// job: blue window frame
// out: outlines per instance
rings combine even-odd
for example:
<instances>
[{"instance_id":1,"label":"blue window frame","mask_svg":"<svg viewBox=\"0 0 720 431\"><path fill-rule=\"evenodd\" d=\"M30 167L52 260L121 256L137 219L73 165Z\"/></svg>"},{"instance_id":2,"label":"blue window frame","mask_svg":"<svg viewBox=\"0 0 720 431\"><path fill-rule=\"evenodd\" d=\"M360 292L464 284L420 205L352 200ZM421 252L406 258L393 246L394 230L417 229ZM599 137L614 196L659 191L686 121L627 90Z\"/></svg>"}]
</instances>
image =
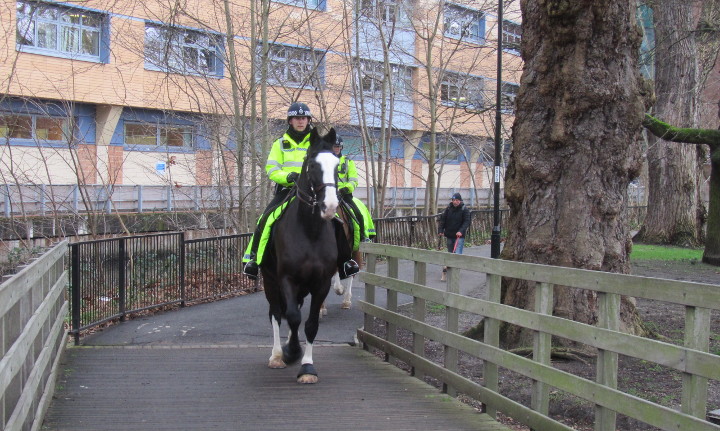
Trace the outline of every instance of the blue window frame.
<instances>
[{"instance_id":1,"label":"blue window frame","mask_svg":"<svg viewBox=\"0 0 720 431\"><path fill-rule=\"evenodd\" d=\"M515 112L515 100L519 91L519 86L520 85L506 82L503 82L501 86L501 107L503 112L511 114Z\"/></svg>"},{"instance_id":2,"label":"blue window frame","mask_svg":"<svg viewBox=\"0 0 720 431\"><path fill-rule=\"evenodd\" d=\"M444 32L445 36L456 39L481 43L485 41L485 15L480 11L453 4L445 4L444 9Z\"/></svg>"},{"instance_id":3,"label":"blue window frame","mask_svg":"<svg viewBox=\"0 0 720 431\"><path fill-rule=\"evenodd\" d=\"M456 106L473 109L480 109L485 105L484 82L484 78L469 75L448 72L444 75L440 90L440 97L442 102L447 105Z\"/></svg>"},{"instance_id":4,"label":"blue window frame","mask_svg":"<svg viewBox=\"0 0 720 431\"><path fill-rule=\"evenodd\" d=\"M520 54L521 32L521 25L507 20L503 20L502 36L503 48L504 51L515 54Z\"/></svg>"},{"instance_id":5,"label":"blue window frame","mask_svg":"<svg viewBox=\"0 0 720 431\"><path fill-rule=\"evenodd\" d=\"M385 80L385 67L382 62L370 60L360 60L359 66L361 75L360 84L364 93L375 98L380 98L382 94L382 85ZM404 98L412 98L412 74L413 70L411 67L395 64L390 64L390 79L394 95Z\"/></svg>"},{"instance_id":6,"label":"blue window frame","mask_svg":"<svg viewBox=\"0 0 720 431\"><path fill-rule=\"evenodd\" d=\"M108 62L108 32L107 24L109 20L107 15L83 9L38 2L20 1L16 3L17 18L16 33L17 50L21 51L98 62Z\"/></svg>"},{"instance_id":7,"label":"blue window frame","mask_svg":"<svg viewBox=\"0 0 720 431\"><path fill-rule=\"evenodd\" d=\"M277 2L299 7L324 11L326 10L326 0L273 0Z\"/></svg>"},{"instance_id":8,"label":"blue window frame","mask_svg":"<svg viewBox=\"0 0 720 431\"><path fill-rule=\"evenodd\" d=\"M12 143L19 144L25 143L48 144L65 144L70 140L72 123L70 117L60 117L36 114L0 113L0 137L3 141L8 140Z\"/></svg>"},{"instance_id":9,"label":"blue window frame","mask_svg":"<svg viewBox=\"0 0 720 431\"><path fill-rule=\"evenodd\" d=\"M462 139L454 136L449 136L446 134L438 133L436 136L436 162L441 162L453 164L463 161L467 157L465 156L466 146ZM430 133L425 133L421 139L419 148L414 157L416 159L427 160L429 155L429 146L431 138Z\"/></svg>"},{"instance_id":10,"label":"blue window frame","mask_svg":"<svg viewBox=\"0 0 720 431\"><path fill-rule=\"evenodd\" d=\"M307 48L303 48L277 44L273 44L269 46L268 59L268 83L290 87L313 88L321 88L324 82L324 56L322 52L317 51Z\"/></svg>"},{"instance_id":11,"label":"blue window frame","mask_svg":"<svg viewBox=\"0 0 720 431\"><path fill-rule=\"evenodd\" d=\"M148 69L180 74L210 76L219 78L223 77L223 57L224 49L221 39L218 35L195 30L152 23L146 23L145 30L145 67Z\"/></svg>"},{"instance_id":12,"label":"blue window frame","mask_svg":"<svg viewBox=\"0 0 720 431\"><path fill-rule=\"evenodd\" d=\"M409 19L404 2L403 0L361 0L360 11L360 15L366 19L377 20L388 25L394 24L405 25L409 23Z\"/></svg>"},{"instance_id":13,"label":"blue window frame","mask_svg":"<svg viewBox=\"0 0 720 431\"><path fill-rule=\"evenodd\" d=\"M186 125L140 122L124 121L124 145L136 149L143 149L147 150L156 147L170 147L186 149L190 149L194 148L195 134L194 126Z\"/></svg>"}]
</instances>

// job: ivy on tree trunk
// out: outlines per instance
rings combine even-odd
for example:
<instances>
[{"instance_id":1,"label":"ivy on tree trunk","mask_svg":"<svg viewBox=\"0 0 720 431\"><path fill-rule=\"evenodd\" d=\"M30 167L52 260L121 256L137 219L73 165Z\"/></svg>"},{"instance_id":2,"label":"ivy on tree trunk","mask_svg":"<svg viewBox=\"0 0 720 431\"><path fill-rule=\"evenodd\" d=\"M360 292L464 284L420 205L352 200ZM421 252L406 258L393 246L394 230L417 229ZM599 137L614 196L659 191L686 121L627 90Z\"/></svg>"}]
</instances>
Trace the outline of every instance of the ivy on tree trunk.
<instances>
[{"instance_id":1,"label":"ivy on tree trunk","mask_svg":"<svg viewBox=\"0 0 720 431\"><path fill-rule=\"evenodd\" d=\"M699 145L709 145L710 152L711 169L709 191L709 206L707 220L707 229L705 247L702 262L720 267L720 130L687 128L674 127L646 113L642 125L655 136L668 141Z\"/></svg>"}]
</instances>

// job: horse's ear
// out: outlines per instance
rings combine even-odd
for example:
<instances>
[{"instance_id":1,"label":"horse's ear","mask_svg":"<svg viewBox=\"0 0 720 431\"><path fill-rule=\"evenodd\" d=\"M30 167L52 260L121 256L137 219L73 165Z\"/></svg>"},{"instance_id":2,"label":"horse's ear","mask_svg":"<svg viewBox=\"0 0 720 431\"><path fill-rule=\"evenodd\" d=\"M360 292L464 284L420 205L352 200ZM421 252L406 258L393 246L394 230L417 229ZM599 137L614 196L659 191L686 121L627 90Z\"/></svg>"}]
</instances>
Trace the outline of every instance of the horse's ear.
<instances>
[{"instance_id":1,"label":"horse's ear","mask_svg":"<svg viewBox=\"0 0 720 431\"><path fill-rule=\"evenodd\" d=\"M330 129L327 134L322 137L322 144L323 150L327 151L331 151L333 150L333 146L336 142L336 132L334 128L330 128Z\"/></svg>"},{"instance_id":2,"label":"horse's ear","mask_svg":"<svg viewBox=\"0 0 720 431\"><path fill-rule=\"evenodd\" d=\"M334 128L330 128L330 129L327 134L326 134L324 139L328 142L330 142L334 145L336 141L336 132Z\"/></svg>"},{"instance_id":3,"label":"horse's ear","mask_svg":"<svg viewBox=\"0 0 720 431\"><path fill-rule=\"evenodd\" d=\"M314 126L311 130L310 135L310 140L311 142L315 140L319 137L319 133L317 128L315 127Z\"/></svg>"}]
</instances>

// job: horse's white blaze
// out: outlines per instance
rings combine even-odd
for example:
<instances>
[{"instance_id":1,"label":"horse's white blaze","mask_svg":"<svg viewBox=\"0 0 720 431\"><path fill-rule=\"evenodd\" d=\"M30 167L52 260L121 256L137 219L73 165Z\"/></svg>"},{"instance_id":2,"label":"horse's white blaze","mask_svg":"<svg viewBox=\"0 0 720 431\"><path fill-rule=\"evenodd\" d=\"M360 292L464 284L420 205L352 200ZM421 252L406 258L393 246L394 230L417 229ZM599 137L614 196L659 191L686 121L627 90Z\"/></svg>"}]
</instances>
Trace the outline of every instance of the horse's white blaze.
<instances>
[{"instance_id":1,"label":"horse's white blaze","mask_svg":"<svg viewBox=\"0 0 720 431\"><path fill-rule=\"evenodd\" d=\"M313 364L312 352L313 348L313 344L308 342L307 341L303 357L301 361L301 364Z\"/></svg>"},{"instance_id":2,"label":"horse's white blaze","mask_svg":"<svg viewBox=\"0 0 720 431\"><path fill-rule=\"evenodd\" d=\"M328 184L335 184L335 172L339 163L339 159L334 154L324 152L317 155L315 159L321 166L323 173L323 183ZM323 203L325 208L322 213L322 217L329 220L334 217L338 206L337 189L333 186L326 186L325 195Z\"/></svg>"}]
</instances>

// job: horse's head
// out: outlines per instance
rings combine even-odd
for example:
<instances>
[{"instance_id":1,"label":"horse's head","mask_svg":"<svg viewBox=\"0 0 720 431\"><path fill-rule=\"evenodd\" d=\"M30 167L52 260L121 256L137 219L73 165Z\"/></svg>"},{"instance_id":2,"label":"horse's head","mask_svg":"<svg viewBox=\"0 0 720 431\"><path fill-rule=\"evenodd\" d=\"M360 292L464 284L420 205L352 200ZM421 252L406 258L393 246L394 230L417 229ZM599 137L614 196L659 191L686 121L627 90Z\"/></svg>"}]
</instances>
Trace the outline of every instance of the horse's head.
<instances>
[{"instance_id":1,"label":"horse's head","mask_svg":"<svg viewBox=\"0 0 720 431\"><path fill-rule=\"evenodd\" d=\"M308 150L301 177L306 177L298 181L299 192L305 183L308 190L303 191L310 194L313 204L318 205L322 217L328 220L335 216L338 207L337 186L337 167L340 159L331 151L336 139L336 132L332 127L327 135L321 136L316 129L311 130L310 141L310 146Z\"/></svg>"}]
</instances>

